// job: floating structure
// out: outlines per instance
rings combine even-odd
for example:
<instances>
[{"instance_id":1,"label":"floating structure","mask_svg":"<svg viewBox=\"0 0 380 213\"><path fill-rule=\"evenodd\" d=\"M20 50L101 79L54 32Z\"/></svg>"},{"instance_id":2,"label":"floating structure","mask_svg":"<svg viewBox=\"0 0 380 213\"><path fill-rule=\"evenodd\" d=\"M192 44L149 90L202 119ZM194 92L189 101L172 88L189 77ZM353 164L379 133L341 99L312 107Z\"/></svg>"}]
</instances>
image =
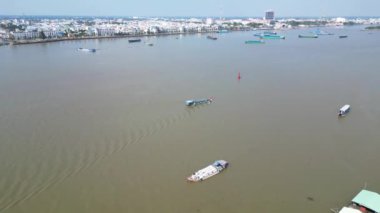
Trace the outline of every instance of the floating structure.
<instances>
[{"instance_id":1,"label":"floating structure","mask_svg":"<svg viewBox=\"0 0 380 213\"><path fill-rule=\"evenodd\" d=\"M141 39L129 39L129 41L128 39L129 43L141 42Z\"/></svg>"},{"instance_id":2,"label":"floating structure","mask_svg":"<svg viewBox=\"0 0 380 213\"><path fill-rule=\"evenodd\" d=\"M154 46L154 44L152 43L147 43L148 46Z\"/></svg>"},{"instance_id":3,"label":"floating structure","mask_svg":"<svg viewBox=\"0 0 380 213\"><path fill-rule=\"evenodd\" d=\"M345 116L350 110L350 105L347 104L345 105L339 109L339 111L338 115L341 116Z\"/></svg>"},{"instance_id":4,"label":"floating structure","mask_svg":"<svg viewBox=\"0 0 380 213\"><path fill-rule=\"evenodd\" d=\"M192 100L186 100L185 102L186 106L196 106L202 104L209 104L214 100L211 98L207 98L209 99Z\"/></svg>"},{"instance_id":5,"label":"floating structure","mask_svg":"<svg viewBox=\"0 0 380 213\"><path fill-rule=\"evenodd\" d=\"M217 40L217 37L214 37L209 35L208 37L207 35L207 39L213 40Z\"/></svg>"},{"instance_id":6,"label":"floating structure","mask_svg":"<svg viewBox=\"0 0 380 213\"><path fill-rule=\"evenodd\" d=\"M299 38L318 38L318 35L313 34L311 35L298 35Z\"/></svg>"},{"instance_id":7,"label":"floating structure","mask_svg":"<svg viewBox=\"0 0 380 213\"><path fill-rule=\"evenodd\" d=\"M89 52L96 52L96 49L80 48L78 48L78 51Z\"/></svg>"},{"instance_id":8,"label":"floating structure","mask_svg":"<svg viewBox=\"0 0 380 213\"><path fill-rule=\"evenodd\" d=\"M261 40L249 40L244 42L246 43L244 44L265 44L265 41Z\"/></svg>"},{"instance_id":9,"label":"floating structure","mask_svg":"<svg viewBox=\"0 0 380 213\"><path fill-rule=\"evenodd\" d=\"M339 213L380 213L380 194L371 191L365 190L361 190L352 200L349 206L348 207L344 207L340 210L337 210L331 209L332 212Z\"/></svg>"},{"instance_id":10,"label":"floating structure","mask_svg":"<svg viewBox=\"0 0 380 213\"><path fill-rule=\"evenodd\" d=\"M345 35L341 35L338 37L342 39L343 38L347 38L349 36Z\"/></svg>"},{"instance_id":11,"label":"floating structure","mask_svg":"<svg viewBox=\"0 0 380 213\"><path fill-rule=\"evenodd\" d=\"M217 174L218 174L226 168L227 168L229 164L227 161L223 160L217 160L212 164L202 169L197 171L187 178L187 180L193 182L197 182L205 180Z\"/></svg>"}]
</instances>

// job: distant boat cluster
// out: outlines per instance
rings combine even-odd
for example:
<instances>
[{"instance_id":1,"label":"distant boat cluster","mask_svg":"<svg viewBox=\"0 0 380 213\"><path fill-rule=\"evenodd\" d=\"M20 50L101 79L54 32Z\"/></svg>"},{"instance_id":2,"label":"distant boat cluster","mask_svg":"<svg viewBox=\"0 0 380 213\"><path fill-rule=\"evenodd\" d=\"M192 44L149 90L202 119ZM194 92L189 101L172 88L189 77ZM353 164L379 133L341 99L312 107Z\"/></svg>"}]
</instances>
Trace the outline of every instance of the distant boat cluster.
<instances>
[{"instance_id":1,"label":"distant boat cluster","mask_svg":"<svg viewBox=\"0 0 380 213\"><path fill-rule=\"evenodd\" d=\"M285 36L281 35L278 35L277 32L269 31L265 31L260 33L256 33L253 35L259 39L260 40L248 40L244 42L247 44L263 44L266 42L262 40L285 39ZM318 29L313 32L312 32L305 34L300 34L299 33L298 38L319 38L319 36L331 36L335 34L327 32ZM347 35L339 35L338 38L346 38L349 36Z\"/></svg>"}]
</instances>

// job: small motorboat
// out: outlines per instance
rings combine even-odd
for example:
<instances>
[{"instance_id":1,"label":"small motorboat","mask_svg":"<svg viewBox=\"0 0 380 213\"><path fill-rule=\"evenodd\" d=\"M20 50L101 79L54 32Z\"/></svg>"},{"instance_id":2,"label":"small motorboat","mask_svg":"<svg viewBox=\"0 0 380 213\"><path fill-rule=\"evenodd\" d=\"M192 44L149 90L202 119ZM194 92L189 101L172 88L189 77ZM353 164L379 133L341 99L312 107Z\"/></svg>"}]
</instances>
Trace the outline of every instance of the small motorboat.
<instances>
[{"instance_id":1,"label":"small motorboat","mask_svg":"<svg viewBox=\"0 0 380 213\"><path fill-rule=\"evenodd\" d=\"M342 39L343 38L347 38L349 36L345 35L340 35L339 38Z\"/></svg>"},{"instance_id":2,"label":"small motorboat","mask_svg":"<svg viewBox=\"0 0 380 213\"><path fill-rule=\"evenodd\" d=\"M217 40L217 37L209 36L207 36L207 39L213 40Z\"/></svg>"},{"instance_id":3,"label":"small motorboat","mask_svg":"<svg viewBox=\"0 0 380 213\"><path fill-rule=\"evenodd\" d=\"M229 163L227 161L223 160L217 160L212 164L202 169L197 171L188 177L187 178L188 181L193 182L197 182L202 181L211 177L219 173L228 167Z\"/></svg>"},{"instance_id":4,"label":"small motorboat","mask_svg":"<svg viewBox=\"0 0 380 213\"><path fill-rule=\"evenodd\" d=\"M244 42L246 43L244 44L263 44L266 42L262 40L249 40Z\"/></svg>"},{"instance_id":5,"label":"small motorboat","mask_svg":"<svg viewBox=\"0 0 380 213\"><path fill-rule=\"evenodd\" d=\"M141 42L141 39L130 39L128 40L130 44L131 43Z\"/></svg>"},{"instance_id":6,"label":"small motorboat","mask_svg":"<svg viewBox=\"0 0 380 213\"><path fill-rule=\"evenodd\" d=\"M310 35L298 35L299 38L318 38L318 35L312 34Z\"/></svg>"},{"instance_id":7,"label":"small motorboat","mask_svg":"<svg viewBox=\"0 0 380 213\"><path fill-rule=\"evenodd\" d=\"M202 104L209 104L214 100L211 98L207 98L209 99L192 100L186 100L185 102L186 106L196 106Z\"/></svg>"},{"instance_id":8,"label":"small motorboat","mask_svg":"<svg viewBox=\"0 0 380 213\"><path fill-rule=\"evenodd\" d=\"M285 39L285 36L279 35L264 35L259 37L262 39Z\"/></svg>"},{"instance_id":9,"label":"small motorboat","mask_svg":"<svg viewBox=\"0 0 380 213\"><path fill-rule=\"evenodd\" d=\"M96 49L80 48L78 48L78 51L89 52L96 52Z\"/></svg>"},{"instance_id":10,"label":"small motorboat","mask_svg":"<svg viewBox=\"0 0 380 213\"><path fill-rule=\"evenodd\" d=\"M350 105L347 104L345 105L339 109L339 114L337 115L341 116L345 116L350 110Z\"/></svg>"}]
</instances>

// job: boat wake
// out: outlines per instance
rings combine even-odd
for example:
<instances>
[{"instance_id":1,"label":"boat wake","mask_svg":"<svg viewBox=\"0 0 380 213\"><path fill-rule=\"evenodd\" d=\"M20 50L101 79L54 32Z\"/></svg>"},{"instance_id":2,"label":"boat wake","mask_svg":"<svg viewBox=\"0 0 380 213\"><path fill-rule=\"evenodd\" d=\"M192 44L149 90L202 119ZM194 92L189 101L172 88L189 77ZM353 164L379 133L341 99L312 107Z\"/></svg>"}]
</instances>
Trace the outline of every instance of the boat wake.
<instances>
[{"instance_id":1,"label":"boat wake","mask_svg":"<svg viewBox=\"0 0 380 213\"><path fill-rule=\"evenodd\" d=\"M100 142L95 145L92 144L82 148L82 151L75 151L71 147L63 148L55 147L56 152L53 159L42 159L38 161L28 162L28 171L25 171L25 167L17 168L17 165L9 165L13 167L8 170L13 172L8 177L4 176L0 179L0 188L2 192L0 196L0 212L4 212L36 196L54 186L62 183L71 177L75 176L116 153L120 152L130 145L141 143L144 138L151 136L157 133L189 118L195 110L194 108L186 108L183 112L157 120L139 128L131 129L127 129L114 136L106 136ZM50 138L51 142L57 138Z\"/></svg>"}]
</instances>

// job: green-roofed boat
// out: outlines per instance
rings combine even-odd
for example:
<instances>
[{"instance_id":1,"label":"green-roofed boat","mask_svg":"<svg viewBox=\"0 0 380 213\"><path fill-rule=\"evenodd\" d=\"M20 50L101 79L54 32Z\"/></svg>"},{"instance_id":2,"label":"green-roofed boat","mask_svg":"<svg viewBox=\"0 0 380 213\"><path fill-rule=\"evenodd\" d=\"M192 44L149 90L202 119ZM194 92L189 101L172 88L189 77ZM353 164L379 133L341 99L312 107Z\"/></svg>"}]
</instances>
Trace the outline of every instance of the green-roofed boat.
<instances>
[{"instance_id":1,"label":"green-roofed boat","mask_svg":"<svg viewBox=\"0 0 380 213\"><path fill-rule=\"evenodd\" d=\"M265 44L265 41L259 40L249 40L244 42L246 43L244 44Z\"/></svg>"},{"instance_id":2,"label":"green-roofed boat","mask_svg":"<svg viewBox=\"0 0 380 213\"><path fill-rule=\"evenodd\" d=\"M279 35L264 35L259 37L262 39L285 39L285 36Z\"/></svg>"},{"instance_id":3,"label":"green-roofed boat","mask_svg":"<svg viewBox=\"0 0 380 213\"><path fill-rule=\"evenodd\" d=\"M370 191L362 189L352 200L351 203L348 207L343 207L343 208L339 210L332 209L330 210L336 213L361 213L365 212L372 213L380 213L380 194Z\"/></svg>"}]
</instances>

